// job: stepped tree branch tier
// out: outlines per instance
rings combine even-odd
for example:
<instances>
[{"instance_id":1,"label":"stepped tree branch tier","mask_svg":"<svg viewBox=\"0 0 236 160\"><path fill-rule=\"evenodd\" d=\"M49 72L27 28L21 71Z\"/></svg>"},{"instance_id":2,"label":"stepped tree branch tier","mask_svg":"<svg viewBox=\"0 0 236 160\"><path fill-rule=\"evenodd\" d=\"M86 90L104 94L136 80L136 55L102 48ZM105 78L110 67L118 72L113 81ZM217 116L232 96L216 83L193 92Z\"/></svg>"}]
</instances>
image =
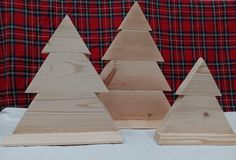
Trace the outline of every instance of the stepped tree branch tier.
<instances>
[{"instance_id":1,"label":"stepped tree branch tier","mask_svg":"<svg viewBox=\"0 0 236 160\"><path fill-rule=\"evenodd\" d=\"M37 94L26 113L21 120L17 126L13 134L4 140L1 145L4 146L24 146L47 145L71 145L86 144L109 143L122 143L122 138L118 131L118 129L104 105L100 101L95 94L62 95L50 94Z\"/></svg>"},{"instance_id":2,"label":"stepped tree branch tier","mask_svg":"<svg viewBox=\"0 0 236 160\"><path fill-rule=\"evenodd\" d=\"M116 120L162 120L170 108L170 105L163 92L161 91L153 91L135 90L131 91L127 90L119 90L121 91L113 90L108 91L110 92L104 93L99 93L99 97L101 100L105 105L112 115L115 121Z\"/></svg>"},{"instance_id":3,"label":"stepped tree branch tier","mask_svg":"<svg viewBox=\"0 0 236 160\"><path fill-rule=\"evenodd\" d=\"M26 93L48 93L75 94L87 92L88 93L94 92L92 93L100 92L107 92L106 87L102 81L94 68L87 57L83 54L69 53L60 54L54 53L50 53L45 61L42 65L38 72L33 79L26 91Z\"/></svg>"},{"instance_id":4,"label":"stepped tree branch tier","mask_svg":"<svg viewBox=\"0 0 236 160\"><path fill-rule=\"evenodd\" d=\"M180 133L216 133L218 134L223 133L227 134L232 133L232 130L227 120L224 115L220 106L216 98L211 96L212 97L204 96L179 96L164 119L163 124L159 129L160 132L169 133L169 132Z\"/></svg>"},{"instance_id":5,"label":"stepped tree branch tier","mask_svg":"<svg viewBox=\"0 0 236 160\"><path fill-rule=\"evenodd\" d=\"M141 61L153 61L164 62L164 60L161 55L156 45L149 32L142 32L121 30L117 35L106 52L102 59L103 60L120 60Z\"/></svg>"},{"instance_id":6,"label":"stepped tree branch tier","mask_svg":"<svg viewBox=\"0 0 236 160\"><path fill-rule=\"evenodd\" d=\"M107 87L111 90L156 90L171 91L171 89L169 85L156 62L136 61L110 61L105 67L101 73L100 75Z\"/></svg>"},{"instance_id":7,"label":"stepped tree branch tier","mask_svg":"<svg viewBox=\"0 0 236 160\"><path fill-rule=\"evenodd\" d=\"M29 107L26 113L15 129L14 134L52 133L66 133L89 132L117 131L117 127L114 125L111 117L104 105L102 104L95 94L61 95L55 95L57 94L50 95L42 94L38 94L34 99Z\"/></svg>"}]
</instances>

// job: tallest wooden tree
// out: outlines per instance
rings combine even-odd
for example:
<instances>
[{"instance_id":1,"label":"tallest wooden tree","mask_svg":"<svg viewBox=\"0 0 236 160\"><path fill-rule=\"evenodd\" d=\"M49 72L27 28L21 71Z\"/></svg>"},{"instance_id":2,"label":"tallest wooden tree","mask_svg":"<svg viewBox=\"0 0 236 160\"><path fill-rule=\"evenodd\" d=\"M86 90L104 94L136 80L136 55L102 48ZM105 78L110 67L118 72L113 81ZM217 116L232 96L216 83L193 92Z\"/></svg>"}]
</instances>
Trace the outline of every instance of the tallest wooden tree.
<instances>
[{"instance_id":1,"label":"tallest wooden tree","mask_svg":"<svg viewBox=\"0 0 236 160\"><path fill-rule=\"evenodd\" d=\"M169 103L164 95L163 91L171 91L171 90L165 78L156 62L162 62L164 61L150 34L151 29L137 1L134 4L118 29L120 31L108 49L103 58L103 60L111 60L105 67L101 74L101 76L109 90L109 93L100 93L99 96L110 112L120 128L155 128L160 120L165 116L170 107Z\"/></svg>"},{"instance_id":2,"label":"tallest wooden tree","mask_svg":"<svg viewBox=\"0 0 236 160\"><path fill-rule=\"evenodd\" d=\"M50 53L49 54L27 89L25 93L38 93L30 105L27 111L17 126L12 135L6 138L1 145L8 146L22 146L45 145L72 145L85 144L108 143L121 143L122 139L115 124L105 107L97 97L95 93L104 92L108 91L106 87L89 60L85 54L91 54L68 16L65 17L46 45L42 52Z\"/></svg>"}]
</instances>

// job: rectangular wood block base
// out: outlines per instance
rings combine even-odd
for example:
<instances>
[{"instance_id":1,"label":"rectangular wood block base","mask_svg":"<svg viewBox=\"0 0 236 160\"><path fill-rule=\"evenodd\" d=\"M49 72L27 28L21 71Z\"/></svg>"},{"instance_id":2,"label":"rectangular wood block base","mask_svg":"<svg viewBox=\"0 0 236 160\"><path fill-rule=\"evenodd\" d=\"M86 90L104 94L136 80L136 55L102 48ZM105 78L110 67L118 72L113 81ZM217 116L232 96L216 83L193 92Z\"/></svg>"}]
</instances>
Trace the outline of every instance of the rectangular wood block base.
<instances>
[{"instance_id":1,"label":"rectangular wood block base","mask_svg":"<svg viewBox=\"0 0 236 160\"><path fill-rule=\"evenodd\" d=\"M154 138L156 142L162 145L236 145L236 135L235 133L229 134L223 134L205 133L196 133L198 134L190 133L161 133L157 131L156 130L155 136Z\"/></svg>"},{"instance_id":2,"label":"rectangular wood block base","mask_svg":"<svg viewBox=\"0 0 236 160\"><path fill-rule=\"evenodd\" d=\"M92 144L96 144L117 143L122 143L123 140L119 132L93 132L87 133L89 132L85 132L81 133L60 133L30 134L14 134L4 139L0 146L12 147L17 146L36 146L34 145L43 146L53 146L57 145L60 146L71 145Z\"/></svg>"},{"instance_id":3,"label":"rectangular wood block base","mask_svg":"<svg viewBox=\"0 0 236 160\"><path fill-rule=\"evenodd\" d=\"M155 129L159 127L161 122L161 120L117 120L115 121L118 127L122 129L123 127L123 129L127 128L140 129L149 129L153 128Z\"/></svg>"}]
</instances>

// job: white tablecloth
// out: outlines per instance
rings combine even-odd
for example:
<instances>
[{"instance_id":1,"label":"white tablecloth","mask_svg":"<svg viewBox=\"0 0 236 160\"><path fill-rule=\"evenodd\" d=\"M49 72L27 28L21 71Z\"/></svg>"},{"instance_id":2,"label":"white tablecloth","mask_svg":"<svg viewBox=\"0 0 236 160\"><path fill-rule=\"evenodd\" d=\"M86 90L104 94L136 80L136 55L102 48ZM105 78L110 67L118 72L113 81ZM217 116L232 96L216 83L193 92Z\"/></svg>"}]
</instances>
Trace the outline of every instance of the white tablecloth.
<instances>
[{"instance_id":1,"label":"white tablecloth","mask_svg":"<svg viewBox=\"0 0 236 160\"><path fill-rule=\"evenodd\" d=\"M193 160L197 159L202 160L236 160L236 146L162 146L158 145L153 139L154 131L156 130L142 130L122 129L121 132L124 138L124 143L122 144L91 145L73 146L59 147L47 147L43 146L35 147L0 147L0 160L68 160L175 160ZM0 141L7 135L11 134L17 124L24 113L26 109L12 108L7 108L0 113ZM229 112L225 114L231 125L235 132L236 130L236 112Z\"/></svg>"}]
</instances>

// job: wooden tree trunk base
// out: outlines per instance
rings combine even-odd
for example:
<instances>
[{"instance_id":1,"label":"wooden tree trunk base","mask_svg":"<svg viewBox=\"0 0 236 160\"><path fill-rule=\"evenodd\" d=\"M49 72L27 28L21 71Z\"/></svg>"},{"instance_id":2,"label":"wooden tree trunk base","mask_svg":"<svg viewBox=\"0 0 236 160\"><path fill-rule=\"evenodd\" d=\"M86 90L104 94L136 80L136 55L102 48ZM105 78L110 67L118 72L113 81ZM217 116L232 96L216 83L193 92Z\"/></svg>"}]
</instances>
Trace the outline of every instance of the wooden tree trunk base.
<instances>
[{"instance_id":1,"label":"wooden tree trunk base","mask_svg":"<svg viewBox=\"0 0 236 160\"><path fill-rule=\"evenodd\" d=\"M121 135L117 132L93 132L87 133L89 132L85 132L83 133L55 133L35 134L14 134L4 139L0 146L12 147L17 146L59 146L74 145L89 144L93 144L120 143L123 141Z\"/></svg>"},{"instance_id":2,"label":"wooden tree trunk base","mask_svg":"<svg viewBox=\"0 0 236 160\"><path fill-rule=\"evenodd\" d=\"M229 134L223 134L205 133L196 133L198 134L190 133L161 133L157 131L156 130L155 138L154 136L155 141L161 145L236 145L236 135L235 133Z\"/></svg>"},{"instance_id":3,"label":"wooden tree trunk base","mask_svg":"<svg viewBox=\"0 0 236 160\"><path fill-rule=\"evenodd\" d=\"M159 127L161 122L161 120L117 120L115 121L117 125L120 129L129 129L127 128L136 129L153 129L151 128L155 129Z\"/></svg>"}]
</instances>

